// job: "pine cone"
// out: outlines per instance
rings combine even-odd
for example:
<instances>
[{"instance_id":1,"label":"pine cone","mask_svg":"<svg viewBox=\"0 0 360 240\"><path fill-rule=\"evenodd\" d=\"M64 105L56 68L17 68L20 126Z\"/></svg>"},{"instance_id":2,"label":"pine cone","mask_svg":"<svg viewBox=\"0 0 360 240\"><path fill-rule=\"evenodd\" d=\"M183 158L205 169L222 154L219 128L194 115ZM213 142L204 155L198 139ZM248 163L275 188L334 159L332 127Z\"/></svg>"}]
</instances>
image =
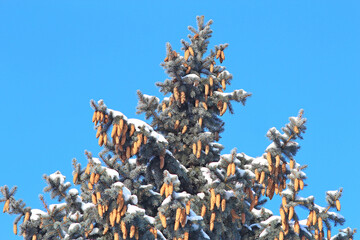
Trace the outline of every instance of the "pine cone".
<instances>
[{"instance_id":1,"label":"pine cone","mask_svg":"<svg viewBox=\"0 0 360 240\"><path fill-rule=\"evenodd\" d=\"M121 230L123 234L123 238L126 239L127 237L127 230L126 225L124 221L121 221Z\"/></svg>"},{"instance_id":2,"label":"pine cone","mask_svg":"<svg viewBox=\"0 0 360 240\"><path fill-rule=\"evenodd\" d=\"M98 139L101 134L102 127L100 124L97 129L96 135L96 139L97 137Z\"/></svg>"},{"instance_id":3,"label":"pine cone","mask_svg":"<svg viewBox=\"0 0 360 240\"><path fill-rule=\"evenodd\" d=\"M331 238L331 231L329 228L327 231L327 239L330 240Z\"/></svg>"},{"instance_id":4,"label":"pine cone","mask_svg":"<svg viewBox=\"0 0 360 240\"><path fill-rule=\"evenodd\" d=\"M13 226L13 232L16 236L17 234L17 224L14 223Z\"/></svg>"},{"instance_id":5,"label":"pine cone","mask_svg":"<svg viewBox=\"0 0 360 240\"><path fill-rule=\"evenodd\" d=\"M317 215L315 210L313 210L312 218L313 216L312 221L312 225L315 225L317 221Z\"/></svg>"},{"instance_id":6,"label":"pine cone","mask_svg":"<svg viewBox=\"0 0 360 240\"><path fill-rule=\"evenodd\" d=\"M290 159L290 162L289 166L290 164L290 169L293 169L295 164L295 163L294 159Z\"/></svg>"},{"instance_id":7,"label":"pine cone","mask_svg":"<svg viewBox=\"0 0 360 240\"><path fill-rule=\"evenodd\" d=\"M308 217L306 225L309 227L312 225L313 213L313 211L310 211Z\"/></svg>"},{"instance_id":8,"label":"pine cone","mask_svg":"<svg viewBox=\"0 0 360 240\"><path fill-rule=\"evenodd\" d=\"M294 129L293 129L296 134L299 134L299 130L297 126L294 126Z\"/></svg>"},{"instance_id":9,"label":"pine cone","mask_svg":"<svg viewBox=\"0 0 360 240\"><path fill-rule=\"evenodd\" d=\"M187 128L187 126L185 124L184 127L182 129L181 133L184 134L186 132Z\"/></svg>"},{"instance_id":10,"label":"pine cone","mask_svg":"<svg viewBox=\"0 0 360 240\"><path fill-rule=\"evenodd\" d=\"M282 222L283 224L286 220L285 215L285 212L283 208L281 206L280 210L280 214Z\"/></svg>"},{"instance_id":11,"label":"pine cone","mask_svg":"<svg viewBox=\"0 0 360 240\"><path fill-rule=\"evenodd\" d=\"M204 87L205 90L204 91L205 96L208 96L209 94L209 85L207 84L205 84Z\"/></svg>"},{"instance_id":12,"label":"pine cone","mask_svg":"<svg viewBox=\"0 0 360 240\"><path fill-rule=\"evenodd\" d=\"M205 148L205 154L208 155L209 151L209 147L210 149L209 145L206 145Z\"/></svg>"},{"instance_id":13,"label":"pine cone","mask_svg":"<svg viewBox=\"0 0 360 240\"><path fill-rule=\"evenodd\" d=\"M159 213L159 217L161 221L163 227L166 228L167 227L166 218L160 211Z\"/></svg>"},{"instance_id":14,"label":"pine cone","mask_svg":"<svg viewBox=\"0 0 360 240\"><path fill-rule=\"evenodd\" d=\"M224 212L226 208L226 199L222 199L221 204L221 210Z\"/></svg>"},{"instance_id":15,"label":"pine cone","mask_svg":"<svg viewBox=\"0 0 360 240\"><path fill-rule=\"evenodd\" d=\"M188 240L189 238L189 232L185 232L184 235L184 240Z\"/></svg>"},{"instance_id":16,"label":"pine cone","mask_svg":"<svg viewBox=\"0 0 360 240\"><path fill-rule=\"evenodd\" d=\"M186 96L184 91L182 91L181 94L180 100L181 104L184 104L186 100Z\"/></svg>"},{"instance_id":17,"label":"pine cone","mask_svg":"<svg viewBox=\"0 0 360 240\"><path fill-rule=\"evenodd\" d=\"M227 109L227 103L225 102L223 102L223 104L220 114L221 117L226 111Z\"/></svg>"},{"instance_id":18,"label":"pine cone","mask_svg":"<svg viewBox=\"0 0 360 240\"><path fill-rule=\"evenodd\" d=\"M262 184L264 182L265 178L265 173L263 170L260 175L260 179L259 183Z\"/></svg>"},{"instance_id":19,"label":"pine cone","mask_svg":"<svg viewBox=\"0 0 360 240\"><path fill-rule=\"evenodd\" d=\"M216 205L219 210L220 207L221 198L220 194L217 194L216 197Z\"/></svg>"},{"instance_id":20,"label":"pine cone","mask_svg":"<svg viewBox=\"0 0 360 240\"><path fill-rule=\"evenodd\" d=\"M319 217L318 220L318 226L320 231L324 230L323 229L323 222L321 217Z\"/></svg>"},{"instance_id":21,"label":"pine cone","mask_svg":"<svg viewBox=\"0 0 360 240\"><path fill-rule=\"evenodd\" d=\"M97 200L96 195L94 192L92 195L92 202L95 206L97 204Z\"/></svg>"},{"instance_id":22,"label":"pine cone","mask_svg":"<svg viewBox=\"0 0 360 240\"><path fill-rule=\"evenodd\" d=\"M294 181L294 190L297 192L299 188L299 181L296 177Z\"/></svg>"},{"instance_id":23,"label":"pine cone","mask_svg":"<svg viewBox=\"0 0 360 240\"><path fill-rule=\"evenodd\" d=\"M225 91L226 89L226 84L225 79L222 79L221 82L222 87Z\"/></svg>"},{"instance_id":24,"label":"pine cone","mask_svg":"<svg viewBox=\"0 0 360 240\"><path fill-rule=\"evenodd\" d=\"M275 159L276 157L276 165L275 165L277 169L280 165L280 156L278 155L276 155Z\"/></svg>"},{"instance_id":25,"label":"pine cone","mask_svg":"<svg viewBox=\"0 0 360 240\"><path fill-rule=\"evenodd\" d=\"M216 54L216 59L218 59L219 58L221 54L221 50L219 49Z\"/></svg>"},{"instance_id":26,"label":"pine cone","mask_svg":"<svg viewBox=\"0 0 360 240\"><path fill-rule=\"evenodd\" d=\"M227 176L228 178L231 174L231 164L228 164L227 169Z\"/></svg>"},{"instance_id":27,"label":"pine cone","mask_svg":"<svg viewBox=\"0 0 360 240\"><path fill-rule=\"evenodd\" d=\"M220 56L220 61L222 64L223 59L224 61L225 59L224 51L221 51Z\"/></svg>"},{"instance_id":28,"label":"pine cone","mask_svg":"<svg viewBox=\"0 0 360 240\"><path fill-rule=\"evenodd\" d=\"M234 223L235 218L236 219L240 219L240 216L237 215L234 209L233 208L230 212Z\"/></svg>"},{"instance_id":29,"label":"pine cone","mask_svg":"<svg viewBox=\"0 0 360 240\"><path fill-rule=\"evenodd\" d=\"M177 119L174 125L174 128L175 130L179 127L180 121L178 120Z\"/></svg>"},{"instance_id":30,"label":"pine cone","mask_svg":"<svg viewBox=\"0 0 360 240\"><path fill-rule=\"evenodd\" d=\"M294 213L294 207L292 206L290 206L289 211L288 218L289 222L293 217Z\"/></svg>"},{"instance_id":31,"label":"pine cone","mask_svg":"<svg viewBox=\"0 0 360 240\"><path fill-rule=\"evenodd\" d=\"M190 199L186 204L186 214L189 215L190 213L191 203Z\"/></svg>"},{"instance_id":32,"label":"pine cone","mask_svg":"<svg viewBox=\"0 0 360 240\"><path fill-rule=\"evenodd\" d=\"M165 182L160 189L160 195L163 196L165 194L166 184Z\"/></svg>"},{"instance_id":33,"label":"pine cone","mask_svg":"<svg viewBox=\"0 0 360 240\"><path fill-rule=\"evenodd\" d=\"M231 175L235 175L236 169L235 163L232 163L231 166Z\"/></svg>"},{"instance_id":34,"label":"pine cone","mask_svg":"<svg viewBox=\"0 0 360 240\"><path fill-rule=\"evenodd\" d=\"M193 47L189 47L188 49L191 55L194 56L194 52L192 48Z\"/></svg>"},{"instance_id":35,"label":"pine cone","mask_svg":"<svg viewBox=\"0 0 360 240\"><path fill-rule=\"evenodd\" d=\"M182 227L184 228L186 224L186 218L187 220L185 209L182 209L181 211L180 218L180 222Z\"/></svg>"},{"instance_id":36,"label":"pine cone","mask_svg":"<svg viewBox=\"0 0 360 240\"><path fill-rule=\"evenodd\" d=\"M204 204L201 209L201 217L204 217L206 212L206 207Z\"/></svg>"},{"instance_id":37,"label":"pine cone","mask_svg":"<svg viewBox=\"0 0 360 240\"><path fill-rule=\"evenodd\" d=\"M174 97L176 101L178 101L180 97L180 95L178 91L177 87L174 87Z\"/></svg>"},{"instance_id":38,"label":"pine cone","mask_svg":"<svg viewBox=\"0 0 360 240\"><path fill-rule=\"evenodd\" d=\"M192 143L194 144L192 146L193 154L196 155L197 151L197 147L196 143Z\"/></svg>"},{"instance_id":39,"label":"pine cone","mask_svg":"<svg viewBox=\"0 0 360 240\"><path fill-rule=\"evenodd\" d=\"M258 181L259 181L260 177L260 173L259 173L258 169L255 169L254 174L255 172L255 180Z\"/></svg>"},{"instance_id":40,"label":"pine cone","mask_svg":"<svg viewBox=\"0 0 360 240\"><path fill-rule=\"evenodd\" d=\"M214 211L211 215L210 222L210 223L214 223L216 215Z\"/></svg>"},{"instance_id":41,"label":"pine cone","mask_svg":"<svg viewBox=\"0 0 360 240\"><path fill-rule=\"evenodd\" d=\"M246 220L246 216L244 212L242 212L241 215L241 220L242 224L244 224Z\"/></svg>"},{"instance_id":42,"label":"pine cone","mask_svg":"<svg viewBox=\"0 0 360 240\"><path fill-rule=\"evenodd\" d=\"M299 182L299 186L302 191L304 187L304 183L302 179L300 179Z\"/></svg>"},{"instance_id":43,"label":"pine cone","mask_svg":"<svg viewBox=\"0 0 360 240\"><path fill-rule=\"evenodd\" d=\"M341 205L339 199L337 199L336 202L336 207L337 211L340 211L341 209Z\"/></svg>"},{"instance_id":44,"label":"pine cone","mask_svg":"<svg viewBox=\"0 0 360 240\"><path fill-rule=\"evenodd\" d=\"M189 49L187 49L184 54L184 57L187 62L188 59L190 54Z\"/></svg>"},{"instance_id":45,"label":"pine cone","mask_svg":"<svg viewBox=\"0 0 360 240\"><path fill-rule=\"evenodd\" d=\"M280 231L279 234L279 240L284 240L284 232Z\"/></svg>"},{"instance_id":46,"label":"pine cone","mask_svg":"<svg viewBox=\"0 0 360 240\"><path fill-rule=\"evenodd\" d=\"M92 122L94 123L96 121L97 111L95 111L92 118Z\"/></svg>"},{"instance_id":47,"label":"pine cone","mask_svg":"<svg viewBox=\"0 0 360 240\"><path fill-rule=\"evenodd\" d=\"M97 207L98 213L100 217L103 217L102 205L100 204L98 204Z\"/></svg>"}]
</instances>

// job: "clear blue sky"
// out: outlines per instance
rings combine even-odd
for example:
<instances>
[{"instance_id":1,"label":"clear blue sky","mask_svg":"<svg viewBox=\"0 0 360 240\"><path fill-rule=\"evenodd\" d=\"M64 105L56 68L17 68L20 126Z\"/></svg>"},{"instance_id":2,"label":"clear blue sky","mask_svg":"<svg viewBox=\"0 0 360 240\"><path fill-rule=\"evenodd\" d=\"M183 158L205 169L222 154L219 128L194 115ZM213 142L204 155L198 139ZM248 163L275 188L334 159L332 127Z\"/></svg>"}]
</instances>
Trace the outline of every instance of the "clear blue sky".
<instances>
[{"instance_id":1,"label":"clear blue sky","mask_svg":"<svg viewBox=\"0 0 360 240\"><path fill-rule=\"evenodd\" d=\"M221 3L213 1L120 1L65 0L61 1L36 1L0 0L0 59L1 141L1 154L0 185L19 186L17 197L23 199L32 208L42 208L38 196L45 185L42 174L60 170L71 182L72 160L75 156L81 163L86 163L85 148L97 155L99 149L91 121L93 111L89 106L89 99L103 99L108 106L121 111L129 117L145 118L135 114L137 102L136 90L162 97L154 83L165 80L166 76L159 64L165 58L165 43L170 42L176 51L180 51L180 39L187 39L187 25L195 25L195 15L203 15L214 20L211 46L223 43L229 43L224 64L234 77L230 90L242 88L253 93L246 106L235 105L235 115L225 114L226 130L221 141L226 147L224 153L228 153L233 147L252 156L259 156L270 142L265 136L268 129L274 126L280 128L303 107L308 121L308 131L300 143L302 147L296 159L300 163L310 165L306 171L309 185L303 192L302 196L315 195L317 204L325 206L325 191L344 187L341 212L347 219L346 226L359 228L359 207L360 187L359 176L360 162L358 154L360 147L359 135L360 85L360 2L356 1L227 1ZM16 239L12 233L12 222L15 217L0 213L1 236L5 239ZM277 214L279 202L267 206ZM51 203L49 194L44 196Z\"/></svg>"}]
</instances>

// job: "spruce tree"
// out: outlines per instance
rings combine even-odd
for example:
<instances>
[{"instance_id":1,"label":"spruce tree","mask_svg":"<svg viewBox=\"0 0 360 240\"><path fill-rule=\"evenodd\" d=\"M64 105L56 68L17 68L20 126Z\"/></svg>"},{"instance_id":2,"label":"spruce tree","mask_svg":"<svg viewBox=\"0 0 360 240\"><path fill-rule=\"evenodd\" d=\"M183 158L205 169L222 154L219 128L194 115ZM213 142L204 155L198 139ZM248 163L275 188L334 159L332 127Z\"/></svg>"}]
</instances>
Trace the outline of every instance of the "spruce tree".
<instances>
[{"instance_id":1,"label":"spruce tree","mask_svg":"<svg viewBox=\"0 0 360 240\"><path fill-rule=\"evenodd\" d=\"M183 56L167 43L166 48L166 57L162 64L170 79L156 83L162 93L169 96L161 99L138 92L139 101L137 114L144 113L150 124L137 119L129 119L121 112L108 108L103 101L91 101L91 106L94 110L92 121L95 125L96 137L103 150L96 156L85 150L87 161L85 165L73 160L73 187L59 171L43 177L47 184L43 192L50 192L50 197L58 199L59 204L46 205L45 196L39 195L45 209L33 209L14 197L16 186L10 190L6 185L1 188L3 206L3 212L17 215L13 224L14 233L21 235L26 239L160 239L279 239L352 239L355 231L347 227L336 234L331 232L332 224L343 224L346 220L339 214L342 189L326 192L327 206L323 207L316 204L313 196L301 197L300 193L306 185L305 166L294 160L299 147L297 140L302 138L306 128L302 110L282 128L282 133L274 127L266 133L271 143L259 157L251 157L234 149L229 153L222 154L223 146L218 142L225 127L221 117L226 111L233 113L232 106L233 101L244 103L251 94L243 90L225 92L233 77L222 65L228 44L221 44L208 52L212 21L205 23L203 16L197 18L197 28L190 27L189 41L181 40ZM279 213L274 213L263 206L267 200L271 200L276 194L282 197ZM297 212L301 207L309 213L307 218L301 219Z\"/></svg>"}]
</instances>

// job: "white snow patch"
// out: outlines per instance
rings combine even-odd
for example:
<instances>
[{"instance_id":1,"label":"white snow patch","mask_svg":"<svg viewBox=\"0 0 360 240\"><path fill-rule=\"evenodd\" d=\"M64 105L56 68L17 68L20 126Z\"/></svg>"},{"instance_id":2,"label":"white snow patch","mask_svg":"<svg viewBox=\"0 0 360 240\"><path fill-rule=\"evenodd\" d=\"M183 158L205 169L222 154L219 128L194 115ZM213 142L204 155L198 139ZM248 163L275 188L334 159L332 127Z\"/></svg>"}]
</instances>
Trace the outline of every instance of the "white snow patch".
<instances>
[{"instance_id":1,"label":"white snow patch","mask_svg":"<svg viewBox=\"0 0 360 240\"><path fill-rule=\"evenodd\" d=\"M124 186L122 189L123 191L124 201L128 201L130 199L131 195L131 193L129 189Z\"/></svg>"},{"instance_id":2,"label":"white snow patch","mask_svg":"<svg viewBox=\"0 0 360 240\"><path fill-rule=\"evenodd\" d=\"M90 208L94 208L96 206L92 203L83 203L81 207L81 208L85 213L86 210Z\"/></svg>"},{"instance_id":3,"label":"white snow patch","mask_svg":"<svg viewBox=\"0 0 360 240\"><path fill-rule=\"evenodd\" d=\"M161 194L159 193L158 193L152 190L149 190L149 192L153 195L159 196Z\"/></svg>"},{"instance_id":4,"label":"white snow patch","mask_svg":"<svg viewBox=\"0 0 360 240\"><path fill-rule=\"evenodd\" d=\"M336 218L340 219L344 219L344 218L341 214L334 212L327 212L328 214Z\"/></svg>"},{"instance_id":5,"label":"white snow patch","mask_svg":"<svg viewBox=\"0 0 360 240\"><path fill-rule=\"evenodd\" d=\"M152 131L150 135L152 137L156 139L158 143L159 142L162 142L167 144L168 142L163 135L160 134L154 131Z\"/></svg>"},{"instance_id":6,"label":"white snow patch","mask_svg":"<svg viewBox=\"0 0 360 240\"><path fill-rule=\"evenodd\" d=\"M270 212L270 210L265 208L260 208L262 209L258 210L254 208L253 208L251 212L257 217L260 218L262 216L263 216L264 213L267 213L271 215L273 214L271 210Z\"/></svg>"},{"instance_id":7,"label":"white snow patch","mask_svg":"<svg viewBox=\"0 0 360 240\"><path fill-rule=\"evenodd\" d=\"M187 217L187 220L185 221L202 221L203 219L204 218L198 215L192 210L190 208L190 213Z\"/></svg>"},{"instance_id":8,"label":"white snow patch","mask_svg":"<svg viewBox=\"0 0 360 240\"><path fill-rule=\"evenodd\" d=\"M285 189L287 190L283 190L281 194L284 196L285 195L289 196L293 196L293 192L294 193L290 188Z\"/></svg>"},{"instance_id":9,"label":"white snow patch","mask_svg":"<svg viewBox=\"0 0 360 240\"><path fill-rule=\"evenodd\" d=\"M93 229L90 234L90 235L94 235L99 233L99 228L93 228Z\"/></svg>"},{"instance_id":10,"label":"white snow patch","mask_svg":"<svg viewBox=\"0 0 360 240\"><path fill-rule=\"evenodd\" d=\"M273 141L272 143L268 145L269 146L265 149L265 153L266 152L270 151L270 149L278 149L279 148ZM268 133L268 135L270 131L269 129ZM276 129L275 130L278 132ZM280 132L279 134L281 135Z\"/></svg>"},{"instance_id":11,"label":"white snow patch","mask_svg":"<svg viewBox=\"0 0 360 240\"><path fill-rule=\"evenodd\" d=\"M219 167L221 159L219 162L212 162L208 164L208 167L213 170L217 168L218 167Z\"/></svg>"},{"instance_id":12,"label":"white snow patch","mask_svg":"<svg viewBox=\"0 0 360 240\"><path fill-rule=\"evenodd\" d=\"M213 91L214 96L215 95L222 96L222 97L227 98L231 97L233 93L226 93L217 91Z\"/></svg>"},{"instance_id":13,"label":"white snow patch","mask_svg":"<svg viewBox=\"0 0 360 240\"><path fill-rule=\"evenodd\" d=\"M79 194L78 190L74 188L73 188L69 190L69 194L72 196L75 196Z\"/></svg>"},{"instance_id":14,"label":"white snow patch","mask_svg":"<svg viewBox=\"0 0 360 240\"><path fill-rule=\"evenodd\" d=\"M190 198L191 195L188 193L184 191L180 193L176 192L173 192L174 198L175 199L181 199Z\"/></svg>"},{"instance_id":15,"label":"white snow patch","mask_svg":"<svg viewBox=\"0 0 360 240\"><path fill-rule=\"evenodd\" d=\"M124 184L121 182L116 182L114 183L113 183L111 187L119 188L123 188Z\"/></svg>"},{"instance_id":16,"label":"white snow patch","mask_svg":"<svg viewBox=\"0 0 360 240\"><path fill-rule=\"evenodd\" d=\"M138 207L134 205L128 204L127 207L127 212L131 214L139 212L141 213L145 213L145 209L141 208Z\"/></svg>"},{"instance_id":17,"label":"white snow patch","mask_svg":"<svg viewBox=\"0 0 360 240\"><path fill-rule=\"evenodd\" d=\"M266 220L261 222L260 224L264 226L266 226L270 224L271 222L275 221L277 223L281 223L281 217L279 216L272 216L270 217Z\"/></svg>"},{"instance_id":18,"label":"white snow patch","mask_svg":"<svg viewBox=\"0 0 360 240\"><path fill-rule=\"evenodd\" d=\"M135 128L135 129L139 131L143 126L145 130L149 132L153 131L153 129L150 125L143 121L138 119L132 118L127 120L128 124L133 124Z\"/></svg>"},{"instance_id":19,"label":"white snow patch","mask_svg":"<svg viewBox=\"0 0 360 240\"><path fill-rule=\"evenodd\" d=\"M225 190L225 199L228 200L232 197L235 196L234 192L231 190Z\"/></svg>"},{"instance_id":20,"label":"white snow patch","mask_svg":"<svg viewBox=\"0 0 360 240\"><path fill-rule=\"evenodd\" d=\"M335 196L338 192L338 190L334 190L332 191L326 191L326 194L333 196Z\"/></svg>"},{"instance_id":21,"label":"white snow patch","mask_svg":"<svg viewBox=\"0 0 360 240\"><path fill-rule=\"evenodd\" d=\"M135 158L130 158L128 161L130 165L136 165L137 159Z\"/></svg>"},{"instance_id":22,"label":"white snow patch","mask_svg":"<svg viewBox=\"0 0 360 240\"><path fill-rule=\"evenodd\" d=\"M212 184L213 182L212 177L211 179L210 169L206 167L201 167L201 171L206 180L207 180L208 184Z\"/></svg>"},{"instance_id":23,"label":"white snow patch","mask_svg":"<svg viewBox=\"0 0 360 240\"><path fill-rule=\"evenodd\" d=\"M157 230L157 234L158 238L165 240L166 240L166 239L160 230Z\"/></svg>"},{"instance_id":24,"label":"white snow patch","mask_svg":"<svg viewBox=\"0 0 360 240\"><path fill-rule=\"evenodd\" d=\"M185 75L184 77L181 77L185 80L190 80L195 81L196 80L200 80L200 77L198 75L194 74L189 74Z\"/></svg>"},{"instance_id":25,"label":"white snow patch","mask_svg":"<svg viewBox=\"0 0 360 240\"><path fill-rule=\"evenodd\" d=\"M78 223L73 223L69 226L68 230L70 234L71 232L71 234L81 230L81 225Z\"/></svg>"},{"instance_id":26,"label":"white snow patch","mask_svg":"<svg viewBox=\"0 0 360 240\"><path fill-rule=\"evenodd\" d=\"M48 215L47 213L39 209L31 209L31 215L30 220L32 221L36 221L40 219L40 217L47 217Z\"/></svg>"},{"instance_id":27,"label":"white snow patch","mask_svg":"<svg viewBox=\"0 0 360 240\"><path fill-rule=\"evenodd\" d=\"M80 213L81 212L77 211L76 212L70 215L69 218L71 221L76 222L80 217Z\"/></svg>"},{"instance_id":28,"label":"white snow patch","mask_svg":"<svg viewBox=\"0 0 360 240\"><path fill-rule=\"evenodd\" d=\"M99 158L92 158L93 163L96 164L101 165L101 160L100 162Z\"/></svg>"},{"instance_id":29,"label":"white snow patch","mask_svg":"<svg viewBox=\"0 0 360 240\"><path fill-rule=\"evenodd\" d=\"M267 236L269 234L269 230L268 229L264 229L259 236L259 238L261 238Z\"/></svg>"},{"instance_id":30,"label":"white snow patch","mask_svg":"<svg viewBox=\"0 0 360 240\"><path fill-rule=\"evenodd\" d=\"M249 176L252 178L255 178L255 174L251 171L246 169L247 170L242 170L238 168L236 169L238 170L245 171L248 175Z\"/></svg>"},{"instance_id":31,"label":"white snow patch","mask_svg":"<svg viewBox=\"0 0 360 240\"><path fill-rule=\"evenodd\" d=\"M66 203L62 203L58 204L53 204L49 205L49 208L50 212L53 212L55 208L58 210L66 206ZM61 210L64 212L65 212L65 209Z\"/></svg>"},{"instance_id":32,"label":"white snow patch","mask_svg":"<svg viewBox=\"0 0 360 240\"><path fill-rule=\"evenodd\" d=\"M62 175L60 171L56 171L55 173L49 175L50 180L51 180L56 183L58 182L62 185L64 182L66 177L63 175Z\"/></svg>"},{"instance_id":33,"label":"white snow patch","mask_svg":"<svg viewBox=\"0 0 360 240\"><path fill-rule=\"evenodd\" d=\"M200 230L202 231L200 231L203 237L207 239L210 239L210 237L205 233L203 229Z\"/></svg>"},{"instance_id":34,"label":"white snow patch","mask_svg":"<svg viewBox=\"0 0 360 240\"><path fill-rule=\"evenodd\" d=\"M105 167L101 167L106 170L107 175L112 179L115 180L113 179L118 180L119 178L119 174L116 170Z\"/></svg>"},{"instance_id":35,"label":"white snow patch","mask_svg":"<svg viewBox=\"0 0 360 240\"><path fill-rule=\"evenodd\" d=\"M154 96L146 95L148 94L143 94L143 97L149 101L151 101L154 97L157 103L159 103L159 101L160 101L158 97Z\"/></svg>"},{"instance_id":36,"label":"white snow patch","mask_svg":"<svg viewBox=\"0 0 360 240\"><path fill-rule=\"evenodd\" d=\"M318 209L319 212L322 213L320 212L325 212L326 210L327 209L316 204L314 204L314 208Z\"/></svg>"},{"instance_id":37,"label":"white snow patch","mask_svg":"<svg viewBox=\"0 0 360 240\"><path fill-rule=\"evenodd\" d=\"M152 225L156 224L155 223L155 218L151 217L152 216L145 215L144 218Z\"/></svg>"},{"instance_id":38,"label":"white snow patch","mask_svg":"<svg viewBox=\"0 0 360 240\"><path fill-rule=\"evenodd\" d=\"M107 114L113 113L112 114L112 115L114 118L118 116L124 118L122 119L127 120L127 117L121 112L113 110L108 108L107 110Z\"/></svg>"},{"instance_id":39,"label":"white snow patch","mask_svg":"<svg viewBox=\"0 0 360 240\"><path fill-rule=\"evenodd\" d=\"M168 181L172 182L175 187L180 186L181 183L180 182L177 175L175 174L170 174L166 169L163 173L164 175L165 181L170 182Z\"/></svg>"},{"instance_id":40,"label":"white snow patch","mask_svg":"<svg viewBox=\"0 0 360 240\"><path fill-rule=\"evenodd\" d=\"M164 206L170 203L171 201L171 195L170 195L164 199L161 205Z\"/></svg>"},{"instance_id":41,"label":"white snow patch","mask_svg":"<svg viewBox=\"0 0 360 240\"><path fill-rule=\"evenodd\" d=\"M198 193L197 195L200 199L204 199L205 195L202 191L201 193Z\"/></svg>"},{"instance_id":42,"label":"white snow patch","mask_svg":"<svg viewBox=\"0 0 360 240\"><path fill-rule=\"evenodd\" d=\"M113 183L111 187L113 187L120 190L121 189L122 189L124 200L125 201L127 201L132 198L130 197L132 196L130 190L124 186L124 184L120 182L117 182ZM133 198L132 200L134 200Z\"/></svg>"},{"instance_id":43,"label":"white snow patch","mask_svg":"<svg viewBox=\"0 0 360 240\"><path fill-rule=\"evenodd\" d=\"M145 131L149 132L151 137L155 138L157 142L159 142L168 143L168 142L163 135L160 134L153 130L153 129L150 125L145 122L141 120L132 118L133 119L128 119L128 123L134 125L136 130L140 130L143 126Z\"/></svg>"},{"instance_id":44,"label":"white snow patch","mask_svg":"<svg viewBox=\"0 0 360 240\"><path fill-rule=\"evenodd\" d=\"M255 165L266 166L267 168L268 164L268 163L266 159L261 156L262 157L258 157L253 160L252 164Z\"/></svg>"},{"instance_id":45,"label":"white snow patch","mask_svg":"<svg viewBox=\"0 0 360 240\"><path fill-rule=\"evenodd\" d=\"M232 73L231 75L227 70L222 71L219 75L218 78L222 79L226 78L224 79L228 79L232 77Z\"/></svg>"}]
</instances>

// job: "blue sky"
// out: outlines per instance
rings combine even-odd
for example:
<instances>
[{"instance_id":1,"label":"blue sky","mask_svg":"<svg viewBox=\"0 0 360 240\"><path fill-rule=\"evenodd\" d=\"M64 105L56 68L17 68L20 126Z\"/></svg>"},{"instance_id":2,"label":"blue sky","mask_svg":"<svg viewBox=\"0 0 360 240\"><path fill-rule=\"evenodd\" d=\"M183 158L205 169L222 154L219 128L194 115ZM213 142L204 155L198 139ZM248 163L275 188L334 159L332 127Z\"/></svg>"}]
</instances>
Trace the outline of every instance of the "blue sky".
<instances>
[{"instance_id":1,"label":"blue sky","mask_svg":"<svg viewBox=\"0 0 360 240\"><path fill-rule=\"evenodd\" d=\"M223 117L226 129L220 142L226 146L224 153L228 153L233 147L251 156L259 156L270 142L265 136L268 129L274 126L280 128L288 122L288 117L297 115L299 109L304 108L308 129L300 143L302 147L296 159L300 164L308 164L306 186L301 196L315 195L317 204L325 206L325 191L344 187L341 212L347 219L345 226L359 228L358 218L360 211L357 203L360 193L358 150L360 146L359 136L360 84L360 3L355 1L225 1L221 3L214 1L144 1L140 3L113 1L36 1L0 0L0 98L2 105L0 123L2 127L0 185L19 186L17 197L23 199L32 208L42 208L38 196L46 185L41 176L59 170L71 181L72 159L76 158L82 163L86 163L85 148L97 155L99 149L91 121L93 111L89 106L90 99L103 99L108 106L118 110L130 117L145 118L135 114L137 102L136 89L151 95L162 96L154 83L165 80L166 76L159 64L165 58L165 43L170 42L176 51L180 51L180 39L187 39L187 25L196 25L195 16L201 15L214 20L211 46L223 43L229 43L224 64L233 75L234 79L228 91L242 88L253 94L246 106L236 105L234 116L227 113ZM15 216L0 214L0 225L4 239L16 239L12 233L12 222ZM268 207L277 215L279 203L276 198ZM48 202L52 202L49 195L45 195Z\"/></svg>"}]
</instances>

